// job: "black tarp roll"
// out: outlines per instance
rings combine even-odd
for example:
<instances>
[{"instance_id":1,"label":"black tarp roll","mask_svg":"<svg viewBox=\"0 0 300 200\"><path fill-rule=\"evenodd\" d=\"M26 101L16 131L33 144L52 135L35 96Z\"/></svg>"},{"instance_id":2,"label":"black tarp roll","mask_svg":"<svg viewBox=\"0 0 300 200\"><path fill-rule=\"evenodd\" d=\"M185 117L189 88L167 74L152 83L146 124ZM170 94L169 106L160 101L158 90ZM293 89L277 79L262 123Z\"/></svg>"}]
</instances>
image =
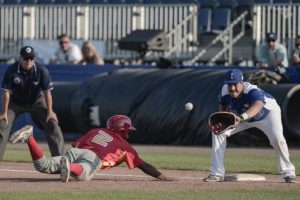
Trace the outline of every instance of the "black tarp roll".
<instances>
[{"instance_id":1,"label":"black tarp roll","mask_svg":"<svg viewBox=\"0 0 300 200\"><path fill-rule=\"evenodd\" d=\"M92 127L87 121L81 119L87 119L89 113L86 109L91 106L99 105L99 112L100 126L105 126L106 121L111 115L118 114L130 115L137 129L137 133L132 135L131 140L138 143L161 144L181 144L186 145L207 144L211 139L207 125L208 115L218 109L218 94L222 86L225 70L165 69L123 69L112 72L108 75L97 76L83 83L77 92L72 103L72 113L77 116L76 125L79 125L81 130L86 130ZM186 110L184 106L186 102L193 102L194 108L191 112Z\"/></svg>"},{"instance_id":2,"label":"black tarp roll","mask_svg":"<svg viewBox=\"0 0 300 200\"><path fill-rule=\"evenodd\" d=\"M270 93L275 97L282 111L282 119L286 136L289 137L293 137L300 138L300 108L299 104L300 100L300 85L290 84L280 84L278 85L267 85L261 86L261 88Z\"/></svg>"},{"instance_id":3,"label":"black tarp roll","mask_svg":"<svg viewBox=\"0 0 300 200\"><path fill-rule=\"evenodd\" d=\"M81 84L82 83L74 82L55 82L53 83L54 89L52 92L53 110L56 114L59 121L60 129L61 127L62 132L78 132L80 131L76 125L76 120L75 122L76 117L72 114L71 102L76 92L79 88ZM35 124L42 130L43 130L42 124L38 121L36 121L32 119Z\"/></svg>"},{"instance_id":4,"label":"black tarp roll","mask_svg":"<svg viewBox=\"0 0 300 200\"><path fill-rule=\"evenodd\" d=\"M149 144L198 145L207 145L211 143L211 134L208 130L207 120L210 114L218 110L218 96L223 84L224 75L228 69L203 69L199 70L195 69L127 69L125 68L108 73L95 76L81 84L77 90L77 86L71 89L65 85L57 85L56 90L63 93L66 102L60 103L56 99L58 96L54 94L55 102L68 109L65 105L70 103L70 110L64 110L62 114L60 113L62 109L57 108L57 114L62 117L67 118L68 122L63 122L69 124L62 127L82 132L94 127L105 127L107 119L114 114L124 114L130 116L134 124L138 131L130 137L131 142ZM297 122L299 110L297 105L300 97L299 90L299 86L293 85L267 85L261 87L274 96L282 108L283 120L286 137L294 139L299 139L300 128ZM250 145L269 144L265 135L253 130L248 130L229 138L229 143L241 145ZM191 111L185 110L184 106L186 102L192 102L195 108ZM256 71L244 71L246 79L249 74ZM96 108L97 113L91 113L92 108ZM66 88L69 92L65 93Z\"/></svg>"},{"instance_id":5,"label":"black tarp roll","mask_svg":"<svg viewBox=\"0 0 300 200\"><path fill-rule=\"evenodd\" d=\"M59 120L59 123L61 128L63 132L75 132L79 130L74 126L75 122L71 112L71 101L73 98L77 89L80 87L81 83L75 82L54 82L54 88L55 88L52 93L53 101L53 109L56 113Z\"/></svg>"}]
</instances>

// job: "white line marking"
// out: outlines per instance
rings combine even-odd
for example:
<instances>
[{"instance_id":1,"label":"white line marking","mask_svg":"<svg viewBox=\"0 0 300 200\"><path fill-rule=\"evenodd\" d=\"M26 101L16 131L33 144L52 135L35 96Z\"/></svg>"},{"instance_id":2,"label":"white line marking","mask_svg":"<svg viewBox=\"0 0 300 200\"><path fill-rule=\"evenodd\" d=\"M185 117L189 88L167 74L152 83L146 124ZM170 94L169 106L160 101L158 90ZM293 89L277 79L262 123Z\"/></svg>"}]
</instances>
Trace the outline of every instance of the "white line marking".
<instances>
[{"instance_id":1,"label":"white line marking","mask_svg":"<svg viewBox=\"0 0 300 200\"><path fill-rule=\"evenodd\" d=\"M102 173L98 173L95 175L100 176L104 176L121 177L129 177L146 178L151 178L151 176L145 175L137 175L125 174L127 175L121 174L116 174ZM12 172L16 172L31 173L41 173L37 171L26 170L22 170L6 169L0 169L0 171ZM170 176L173 178L179 179L196 180L202 180L203 178L188 177L184 177Z\"/></svg>"},{"instance_id":2,"label":"white line marking","mask_svg":"<svg viewBox=\"0 0 300 200\"><path fill-rule=\"evenodd\" d=\"M37 173L37 171L24 170L20 170L6 169L0 169L0 171L14 172L23 172L28 173L26 172L33 173Z\"/></svg>"}]
</instances>

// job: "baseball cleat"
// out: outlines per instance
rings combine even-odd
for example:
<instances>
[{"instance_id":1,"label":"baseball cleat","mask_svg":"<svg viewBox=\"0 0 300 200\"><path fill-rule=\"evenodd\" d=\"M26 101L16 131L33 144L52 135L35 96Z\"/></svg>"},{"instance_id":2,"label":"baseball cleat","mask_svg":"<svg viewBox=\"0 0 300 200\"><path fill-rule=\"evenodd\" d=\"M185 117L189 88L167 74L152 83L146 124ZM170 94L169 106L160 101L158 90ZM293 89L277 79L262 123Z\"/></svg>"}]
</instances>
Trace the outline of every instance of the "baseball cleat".
<instances>
[{"instance_id":1,"label":"baseball cleat","mask_svg":"<svg viewBox=\"0 0 300 200\"><path fill-rule=\"evenodd\" d=\"M61 166L61 170L60 175L62 182L67 183L69 181L70 175L70 164L69 160L65 157L63 156L60 161Z\"/></svg>"},{"instance_id":2,"label":"baseball cleat","mask_svg":"<svg viewBox=\"0 0 300 200\"><path fill-rule=\"evenodd\" d=\"M203 181L208 182L223 182L224 180L224 178L219 176L213 175L210 174L209 176L203 179Z\"/></svg>"},{"instance_id":3,"label":"baseball cleat","mask_svg":"<svg viewBox=\"0 0 300 200\"><path fill-rule=\"evenodd\" d=\"M284 177L284 181L287 183L295 183L295 176L291 175L292 176L288 176Z\"/></svg>"},{"instance_id":4,"label":"baseball cleat","mask_svg":"<svg viewBox=\"0 0 300 200\"><path fill-rule=\"evenodd\" d=\"M12 144L14 144L20 141L23 142L21 143L27 142L28 138L33 134L33 126L31 125L27 125L23 127L19 130L15 132L10 136L9 141Z\"/></svg>"}]
</instances>

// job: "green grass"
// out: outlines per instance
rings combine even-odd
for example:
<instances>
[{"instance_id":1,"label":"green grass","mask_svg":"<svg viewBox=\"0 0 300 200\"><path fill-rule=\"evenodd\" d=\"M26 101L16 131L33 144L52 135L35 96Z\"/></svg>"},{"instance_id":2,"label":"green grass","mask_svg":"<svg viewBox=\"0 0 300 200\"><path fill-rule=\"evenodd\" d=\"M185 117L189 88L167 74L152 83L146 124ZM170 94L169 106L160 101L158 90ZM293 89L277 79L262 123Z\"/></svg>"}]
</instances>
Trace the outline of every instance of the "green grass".
<instances>
[{"instance_id":1,"label":"green grass","mask_svg":"<svg viewBox=\"0 0 300 200\"><path fill-rule=\"evenodd\" d=\"M155 154L152 152L141 152L140 154L144 160L145 160L160 168L169 169L194 170L208 171L210 166L210 153L176 153L160 152ZM239 155L235 152L226 153L225 158L224 164L227 172L252 173L257 173L278 174L276 158L274 154L248 155ZM292 163L295 165L297 174L300 175L300 154L296 155L292 155L291 158Z\"/></svg>"},{"instance_id":2,"label":"green grass","mask_svg":"<svg viewBox=\"0 0 300 200\"><path fill-rule=\"evenodd\" d=\"M236 190L232 191L218 190L212 190L208 191L202 190L197 191L193 190L189 191L150 191L152 192L144 191L123 191L117 190L109 191L95 191L61 192L0 192L0 199L7 200L14 200L18 199L27 200L54 200L52 199L61 200L71 200L78 199L83 200L98 199L121 200L119 199L141 200L141 199L146 200L154 199L155 200L172 200L176 199L191 200L205 200L209 199L228 200L249 200L247 199L264 200L268 199L277 200L287 199L290 200L295 200L299 199L300 190L272 190Z\"/></svg>"},{"instance_id":3,"label":"green grass","mask_svg":"<svg viewBox=\"0 0 300 200\"><path fill-rule=\"evenodd\" d=\"M199 152L166 152L162 150L160 151L140 151L139 153L142 158L146 161L152 164L158 168L166 169L195 170L208 171L210 166L210 151L202 152L199 148ZM228 149L226 153L225 158L224 164L227 172L251 173L255 173L278 174L276 158L273 152L269 153L269 150L266 154L262 149L260 154L249 152L246 156L244 152L243 154L239 154L238 149L232 150ZM4 159L8 161L27 162L31 162L31 158L26 146L24 148L16 147L11 147L7 149ZM300 153L292 154L291 155L290 159L295 166L297 175L300 175ZM48 148L43 148L43 149L47 157L50 155Z\"/></svg>"},{"instance_id":4,"label":"green grass","mask_svg":"<svg viewBox=\"0 0 300 200\"><path fill-rule=\"evenodd\" d=\"M24 146L24 148L17 147L13 147L7 148L7 149L4 156L4 160L7 161L25 162L31 162L32 160L28 148L27 150L27 146ZM42 148L46 156L50 156L50 151L46 148Z\"/></svg>"},{"instance_id":5,"label":"green grass","mask_svg":"<svg viewBox=\"0 0 300 200\"><path fill-rule=\"evenodd\" d=\"M300 193L299 189L262 189L248 190L241 189L221 190L214 190L213 187L209 190L205 189L195 190L194 189L179 191L147 191L125 190L120 189L118 190L96 190L88 191L84 190L79 192L71 191L57 191L53 192L49 191L37 192L39 191L5 192L0 192L0 200L8 200L12 199L17 200L32 200L36 199L41 200L47 199L66 200L82 199L80 200L97 199L108 199L112 200L129 199L148 200L153 199L158 200L162 199L167 200L183 199L184 200L220 199L225 200L246 200L250 199L261 200L269 199L276 200L289 199L287 200L299 199ZM139 151L140 156L145 160L158 168L167 169L196 170L209 171L210 161L210 151L201 149L201 148L191 151L174 152L166 151L159 149L152 150L143 150ZM276 157L271 149L262 150L257 153L253 151L240 152L239 149L232 149L228 148L226 152L225 159L225 165L227 172L254 173L261 173L278 174L277 168ZM5 156L5 161L10 161L31 162L31 158L26 146L22 147L18 146L11 146L7 150ZM291 160L295 166L297 175L300 176L300 151L296 149L291 155ZM45 146L43 149L48 157L50 153Z\"/></svg>"}]
</instances>

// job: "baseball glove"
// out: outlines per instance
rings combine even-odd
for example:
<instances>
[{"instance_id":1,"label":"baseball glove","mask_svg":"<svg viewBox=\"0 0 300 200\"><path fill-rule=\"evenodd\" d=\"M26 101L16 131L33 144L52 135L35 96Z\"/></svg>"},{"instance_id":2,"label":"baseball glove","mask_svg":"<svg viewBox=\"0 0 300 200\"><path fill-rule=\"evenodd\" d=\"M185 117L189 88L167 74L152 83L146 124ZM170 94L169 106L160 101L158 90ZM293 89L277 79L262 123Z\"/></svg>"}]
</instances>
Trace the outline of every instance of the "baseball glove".
<instances>
[{"instance_id":1,"label":"baseball glove","mask_svg":"<svg viewBox=\"0 0 300 200\"><path fill-rule=\"evenodd\" d=\"M234 128L237 124L237 115L231 112L214 112L216 113L212 113L209 117L209 121L208 122L210 131L215 134L218 135L222 134L223 133L229 129Z\"/></svg>"}]
</instances>

